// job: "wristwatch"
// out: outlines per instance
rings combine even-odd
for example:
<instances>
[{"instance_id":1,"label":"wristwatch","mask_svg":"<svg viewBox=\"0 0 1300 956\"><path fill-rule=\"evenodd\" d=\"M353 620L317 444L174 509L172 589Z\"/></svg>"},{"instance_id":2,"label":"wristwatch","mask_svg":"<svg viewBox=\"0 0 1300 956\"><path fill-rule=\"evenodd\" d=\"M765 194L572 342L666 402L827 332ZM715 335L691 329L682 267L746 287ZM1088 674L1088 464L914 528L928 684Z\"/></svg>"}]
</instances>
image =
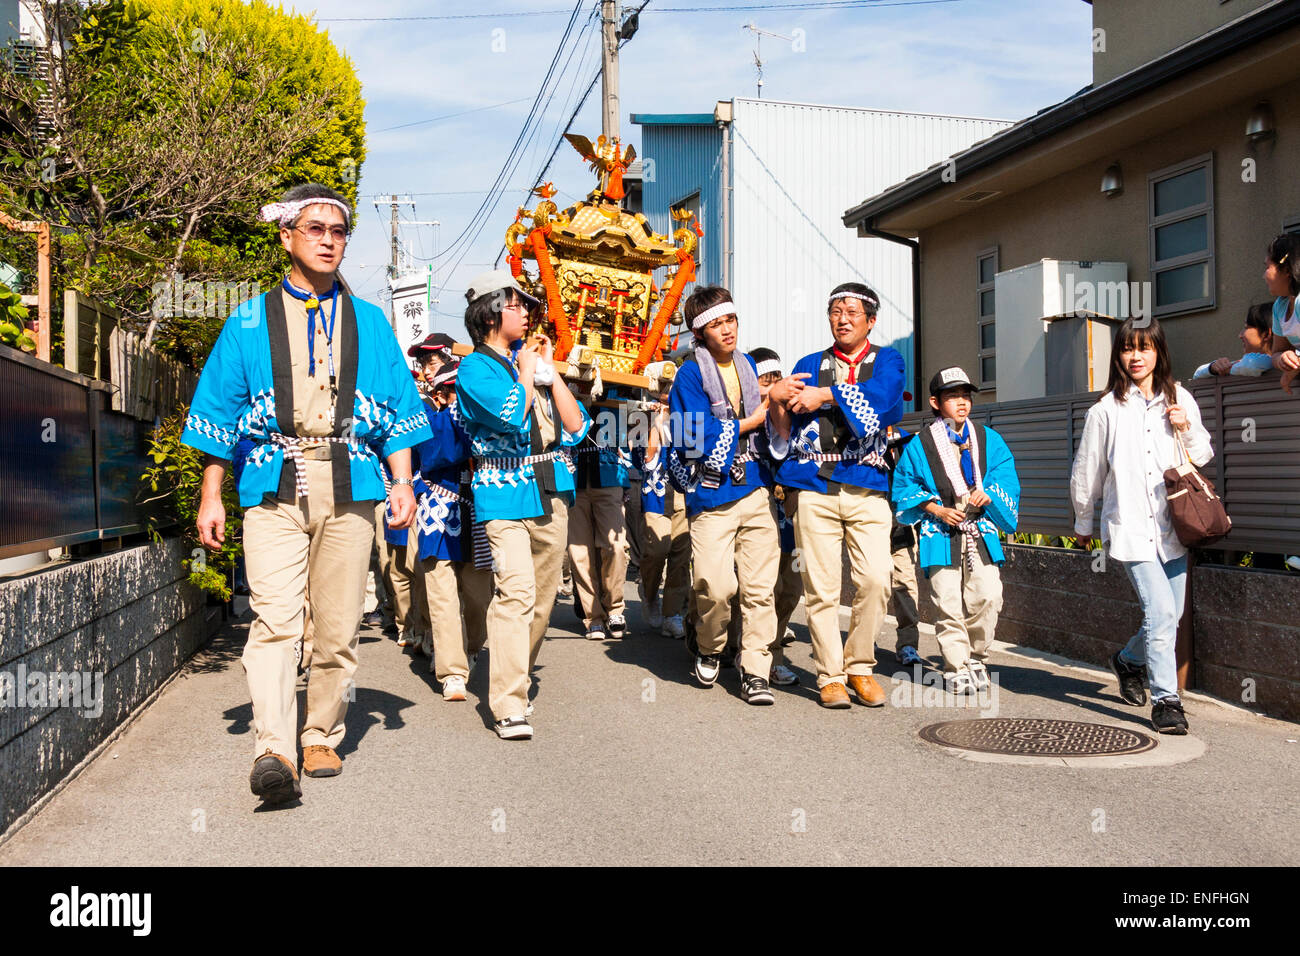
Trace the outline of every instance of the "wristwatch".
<instances>
[{"instance_id":1,"label":"wristwatch","mask_svg":"<svg viewBox=\"0 0 1300 956\"><path fill-rule=\"evenodd\" d=\"M395 478L391 479L390 484L395 485L401 485L412 486L414 478L409 477L407 478Z\"/></svg>"}]
</instances>

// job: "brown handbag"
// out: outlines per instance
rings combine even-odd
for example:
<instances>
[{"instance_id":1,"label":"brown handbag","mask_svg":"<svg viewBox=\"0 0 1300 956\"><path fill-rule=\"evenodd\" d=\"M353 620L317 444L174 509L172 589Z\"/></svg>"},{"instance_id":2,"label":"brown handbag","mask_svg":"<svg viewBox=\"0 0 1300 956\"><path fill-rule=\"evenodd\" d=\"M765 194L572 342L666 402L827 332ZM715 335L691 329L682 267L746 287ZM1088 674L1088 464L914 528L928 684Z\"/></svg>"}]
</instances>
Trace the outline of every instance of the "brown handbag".
<instances>
[{"instance_id":1,"label":"brown handbag","mask_svg":"<svg viewBox=\"0 0 1300 956\"><path fill-rule=\"evenodd\" d=\"M1173 525L1179 540L1185 547L1203 547L1218 541L1231 532L1232 522L1212 483L1191 463L1180 433L1176 429L1174 434L1181 453L1182 463L1165 471L1163 476Z\"/></svg>"}]
</instances>

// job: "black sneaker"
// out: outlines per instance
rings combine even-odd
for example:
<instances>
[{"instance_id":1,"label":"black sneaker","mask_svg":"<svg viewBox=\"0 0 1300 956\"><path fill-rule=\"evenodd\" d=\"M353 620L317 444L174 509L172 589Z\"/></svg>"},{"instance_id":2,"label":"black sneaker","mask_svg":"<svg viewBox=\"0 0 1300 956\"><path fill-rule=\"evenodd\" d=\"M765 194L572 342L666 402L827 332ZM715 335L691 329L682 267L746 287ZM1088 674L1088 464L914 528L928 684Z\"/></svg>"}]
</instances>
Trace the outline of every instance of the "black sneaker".
<instances>
[{"instance_id":1,"label":"black sneaker","mask_svg":"<svg viewBox=\"0 0 1300 956\"><path fill-rule=\"evenodd\" d=\"M608 636L612 639L621 639L625 637L627 628L624 615L611 615L607 622L607 630Z\"/></svg>"},{"instance_id":2,"label":"black sneaker","mask_svg":"<svg viewBox=\"0 0 1300 956\"><path fill-rule=\"evenodd\" d=\"M1184 735L1188 733L1188 725L1181 702L1177 697L1167 697L1156 701L1153 707L1151 721L1154 728L1161 734Z\"/></svg>"},{"instance_id":3,"label":"black sneaker","mask_svg":"<svg viewBox=\"0 0 1300 956\"><path fill-rule=\"evenodd\" d=\"M1125 702L1134 706L1144 706L1147 702L1147 694L1144 686L1145 668L1125 662L1118 652L1109 659L1110 667L1118 678L1120 695Z\"/></svg>"},{"instance_id":4,"label":"black sneaker","mask_svg":"<svg viewBox=\"0 0 1300 956\"><path fill-rule=\"evenodd\" d=\"M696 655L694 671L696 679L704 686L711 686L716 682L721 665L718 655L702 655Z\"/></svg>"},{"instance_id":5,"label":"black sneaker","mask_svg":"<svg viewBox=\"0 0 1300 956\"><path fill-rule=\"evenodd\" d=\"M770 705L774 703L774 697L770 689L768 681L756 675L744 675L742 679L741 692L742 699L752 705Z\"/></svg>"}]
</instances>

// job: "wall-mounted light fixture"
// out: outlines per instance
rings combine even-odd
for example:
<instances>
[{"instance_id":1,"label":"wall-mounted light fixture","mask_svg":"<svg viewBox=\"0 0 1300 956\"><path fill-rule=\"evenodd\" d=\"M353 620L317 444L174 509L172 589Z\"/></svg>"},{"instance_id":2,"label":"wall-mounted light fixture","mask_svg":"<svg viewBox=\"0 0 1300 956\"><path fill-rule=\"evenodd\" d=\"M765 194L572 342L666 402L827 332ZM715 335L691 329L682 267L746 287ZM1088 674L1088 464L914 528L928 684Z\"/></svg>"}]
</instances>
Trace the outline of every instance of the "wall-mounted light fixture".
<instances>
[{"instance_id":1,"label":"wall-mounted light fixture","mask_svg":"<svg viewBox=\"0 0 1300 956\"><path fill-rule=\"evenodd\" d=\"M1246 134L1248 139L1252 144L1256 144L1276 136L1275 119L1269 102L1263 101L1258 103L1250 113L1246 126Z\"/></svg>"},{"instance_id":2,"label":"wall-mounted light fixture","mask_svg":"<svg viewBox=\"0 0 1300 956\"><path fill-rule=\"evenodd\" d=\"M1123 192L1123 182L1122 171L1119 163L1112 163L1105 171L1102 178L1100 189L1102 193L1109 197L1117 196Z\"/></svg>"}]
</instances>

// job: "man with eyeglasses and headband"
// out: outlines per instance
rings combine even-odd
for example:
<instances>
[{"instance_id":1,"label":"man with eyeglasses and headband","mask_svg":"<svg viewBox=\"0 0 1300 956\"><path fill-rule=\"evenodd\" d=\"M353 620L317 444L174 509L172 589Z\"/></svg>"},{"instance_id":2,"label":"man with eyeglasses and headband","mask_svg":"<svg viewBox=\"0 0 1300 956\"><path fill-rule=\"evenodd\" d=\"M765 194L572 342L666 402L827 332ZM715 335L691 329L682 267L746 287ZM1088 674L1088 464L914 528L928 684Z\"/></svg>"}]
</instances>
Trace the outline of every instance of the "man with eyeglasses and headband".
<instances>
[{"instance_id":1,"label":"man with eyeglasses and headband","mask_svg":"<svg viewBox=\"0 0 1300 956\"><path fill-rule=\"evenodd\" d=\"M203 545L216 550L224 540L225 515L219 492L236 443L252 444L237 483L243 518L244 550L253 619L242 660L250 687L256 745L250 788L268 804L300 797L295 677L303 636L303 603L309 599L314 636L302 745L302 772L317 778L342 772L338 754L357 661L357 642L378 501L388 500L394 526L408 527L415 512L410 447L431 437L428 421L390 324L380 308L344 292L337 274L348 238L352 208L340 194L317 183L291 188L280 201L263 207L261 219L275 222L292 267L279 287L239 306L229 317L203 369L181 440L206 454L197 526ZM392 476L390 491L380 461Z\"/></svg>"},{"instance_id":2,"label":"man with eyeglasses and headband","mask_svg":"<svg viewBox=\"0 0 1300 956\"><path fill-rule=\"evenodd\" d=\"M895 349L871 344L868 337L877 320L880 299L866 284L851 282L834 287L827 302L832 346L800 359L790 376L774 384L768 393L775 436L772 443L773 456L783 459L775 480L786 488L786 510L793 522L822 706L830 708L850 708L850 690L866 706L883 706L887 694L875 679L875 639L887 609L891 576L889 474L885 457L888 426L902 419L904 360ZM839 612L842 577L842 545L847 545L855 591L847 643L841 639Z\"/></svg>"}]
</instances>

